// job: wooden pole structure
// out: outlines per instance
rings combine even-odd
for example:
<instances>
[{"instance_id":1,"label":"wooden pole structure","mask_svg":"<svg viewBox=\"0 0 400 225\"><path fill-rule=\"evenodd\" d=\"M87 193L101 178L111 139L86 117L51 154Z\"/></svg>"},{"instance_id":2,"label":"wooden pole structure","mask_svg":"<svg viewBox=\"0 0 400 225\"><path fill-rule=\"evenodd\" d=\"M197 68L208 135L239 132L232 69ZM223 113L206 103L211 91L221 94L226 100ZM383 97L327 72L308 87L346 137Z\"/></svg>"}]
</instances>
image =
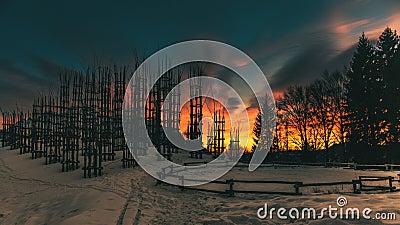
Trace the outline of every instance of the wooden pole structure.
<instances>
[{"instance_id":1,"label":"wooden pole structure","mask_svg":"<svg viewBox=\"0 0 400 225\"><path fill-rule=\"evenodd\" d=\"M115 153L114 149L112 145L112 141L111 116L112 116L111 111L111 74L111 70L107 67L98 67L99 85L99 98L100 96L98 113L99 115L99 129L98 133L99 135L98 144L98 148L101 149L102 155L102 160L104 161L115 160Z\"/></svg>"},{"instance_id":2,"label":"wooden pole structure","mask_svg":"<svg viewBox=\"0 0 400 225\"><path fill-rule=\"evenodd\" d=\"M203 106L201 80L196 78L201 76L201 72L200 68L190 68L189 76L190 80L190 95L189 126L189 136L188 134L190 140L194 140L198 139L198 140L202 141L202 131L201 133L202 126L201 122L203 115L203 111L202 113ZM202 158L202 151L190 151L191 158Z\"/></svg>"},{"instance_id":3,"label":"wooden pole structure","mask_svg":"<svg viewBox=\"0 0 400 225\"><path fill-rule=\"evenodd\" d=\"M230 152L229 157L233 158L239 155L240 149L240 140L239 125L236 129L235 127L231 128L230 135L229 154Z\"/></svg>"},{"instance_id":4,"label":"wooden pole structure","mask_svg":"<svg viewBox=\"0 0 400 225\"><path fill-rule=\"evenodd\" d=\"M179 111L180 91L176 89L171 93L172 89L180 82L181 74L179 71L171 70L166 72L155 82L151 90L146 103L145 116L146 114L146 126L150 137L153 144L160 153L170 161L172 153L177 151L174 145L167 138L163 130L164 127L174 130L179 131ZM167 67L167 60L159 60L159 73L161 72L161 68ZM171 94L171 101L167 104L163 104L168 94ZM150 79L155 79L154 75L150 74ZM147 97L146 95L141 98Z\"/></svg>"},{"instance_id":5,"label":"wooden pole structure","mask_svg":"<svg viewBox=\"0 0 400 225\"><path fill-rule=\"evenodd\" d=\"M80 160L79 162L80 122L80 105L82 93L81 89L82 87L81 83L80 78L77 74L65 74L61 78L60 101L60 115L61 135L60 133L61 141L61 148L62 156L61 161L62 167L62 171L65 172L71 171L79 168ZM73 79L72 86L72 90L71 87L71 75Z\"/></svg>"},{"instance_id":6,"label":"wooden pole structure","mask_svg":"<svg viewBox=\"0 0 400 225\"><path fill-rule=\"evenodd\" d=\"M225 118L224 113L223 111L221 115L221 110L216 110L214 113L214 136L212 146L212 153L214 158L216 158L220 155L225 151L225 135L224 137L225 131Z\"/></svg>"},{"instance_id":7,"label":"wooden pole structure","mask_svg":"<svg viewBox=\"0 0 400 225\"><path fill-rule=\"evenodd\" d=\"M32 137L31 146L31 154L32 159L42 158L41 157L45 155L44 154L44 120L45 122L44 115L44 105L45 105L43 96L35 101L33 105L31 132Z\"/></svg>"},{"instance_id":8,"label":"wooden pole structure","mask_svg":"<svg viewBox=\"0 0 400 225\"><path fill-rule=\"evenodd\" d=\"M99 144L99 112L98 114L99 101L98 97L99 93L99 85L96 80L96 76L95 71L92 71L92 76L87 76L85 86L84 102L82 110L82 139L84 162L83 168L84 174L84 178L88 177L97 176L101 176L103 168L102 165L102 149L98 148Z\"/></svg>"}]
</instances>

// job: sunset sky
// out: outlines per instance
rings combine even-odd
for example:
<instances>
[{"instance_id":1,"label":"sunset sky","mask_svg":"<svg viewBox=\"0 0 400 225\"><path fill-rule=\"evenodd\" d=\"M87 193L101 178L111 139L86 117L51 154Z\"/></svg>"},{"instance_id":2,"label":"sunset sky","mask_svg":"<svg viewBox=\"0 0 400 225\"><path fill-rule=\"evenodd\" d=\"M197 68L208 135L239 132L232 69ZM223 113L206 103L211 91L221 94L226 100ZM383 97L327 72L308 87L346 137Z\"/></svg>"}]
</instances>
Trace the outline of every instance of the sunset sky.
<instances>
[{"instance_id":1,"label":"sunset sky","mask_svg":"<svg viewBox=\"0 0 400 225\"><path fill-rule=\"evenodd\" d=\"M341 69L348 64L359 36L363 31L374 41L387 25L399 31L400 27L400 2L395 0L381 1L377 0L301 1L258 1L235 4L229 2L197 1L192 3L184 2L126 1L116 4L109 1L29 1L21 2L5 0L0 2L0 94L1 98L0 107L5 110L11 110L17 105L24 108L30 107L34 97L58 84L58 72L68 70L83 70L87 67L96 63L113 64L130 64L135 49L142 55L148 56L159 49L178 42L193 39L207 39L221 41L241 49L256 61L266 75L275 95L279 95L289 84L305 84L320 76L324 70ZM236 80L230 77L230 72L213 71L214 75L223 78L235 86ZM254 119L257 109L248 95L247 104L250 116ZM236 85L240 89L242 85Z\"/></svg>"}]
</instances>

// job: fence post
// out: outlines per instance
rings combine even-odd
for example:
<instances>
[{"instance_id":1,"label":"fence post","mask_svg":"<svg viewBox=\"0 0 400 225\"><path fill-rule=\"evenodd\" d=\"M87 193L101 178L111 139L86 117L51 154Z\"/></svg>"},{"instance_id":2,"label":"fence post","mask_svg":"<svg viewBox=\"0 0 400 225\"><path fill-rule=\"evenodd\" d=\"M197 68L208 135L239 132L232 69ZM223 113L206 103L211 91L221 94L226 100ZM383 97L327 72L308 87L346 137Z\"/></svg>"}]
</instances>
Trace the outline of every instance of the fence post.
<instances>
[{"instance_id":1,"label":"fence post","mask_svg":"<svg viewBox=\"0 0 400 225\"><path fill-rule=\"evenodd\" d=\"M300 195L301 194L299 190L300 187L302 186L303 182L296 182L296 184L294 184L295 191L296 195Z\"/></svg>"},{"instance_id":2,"label":"fence post","mask_svg":"<svg viewBox=\"0 0 400 225\"><path fill-rule=\"evenodd\" d=\"M360 183L361 185L361 181L359 180L352 180L353 184L353 193L358 194L360 193L361 189L359 191L357 188L357 183Z\"/></svg>"},{"instance_id":3,"label":"fence post","mask_svg":"<svg viewBox=\"0 0 400 225\"><path fill-rule=\"evenodd\" d=\"M233 179L229 179L231 180L226 180L226 182L229 186L229 190L227 190L229 196L232 197L234 196L234 192L233 187L234 184Z\"/></svg>"},{"instance_id":4,"label":"fence post","mask_svg":"<svg viewBox=\"0 0 400 225\"><path fill-rule=\"evenodd\" d=\"M393 184L393 177L391 176L388 177L389 183L389 191L392 192L394 191Z\"/></svg>"}]
</instances>

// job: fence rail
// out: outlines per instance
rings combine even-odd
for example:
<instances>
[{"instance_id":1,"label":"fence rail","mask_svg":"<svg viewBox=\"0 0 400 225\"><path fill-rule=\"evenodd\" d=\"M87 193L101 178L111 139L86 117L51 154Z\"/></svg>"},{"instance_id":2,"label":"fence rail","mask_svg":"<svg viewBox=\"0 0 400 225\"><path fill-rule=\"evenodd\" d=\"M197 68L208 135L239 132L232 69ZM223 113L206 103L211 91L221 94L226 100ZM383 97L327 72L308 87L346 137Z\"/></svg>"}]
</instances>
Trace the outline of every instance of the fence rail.
<instances>
[{"instance_id":1,"label":"fence rail","mask_svg":"<svg viewBox=\"0 0 400 225\"><path fill-rule=\"evenodd\" d=\"M396 187L392 185L395 180L394 177L390 176L386 177L380 176L359 176L360 186L360 191L371 191L388 190L391 192L392 192L396 191ZM388 186L376 185L367 185L362 182L380 182L382 181L388 181Z\"/></svg>"}]
</instances>

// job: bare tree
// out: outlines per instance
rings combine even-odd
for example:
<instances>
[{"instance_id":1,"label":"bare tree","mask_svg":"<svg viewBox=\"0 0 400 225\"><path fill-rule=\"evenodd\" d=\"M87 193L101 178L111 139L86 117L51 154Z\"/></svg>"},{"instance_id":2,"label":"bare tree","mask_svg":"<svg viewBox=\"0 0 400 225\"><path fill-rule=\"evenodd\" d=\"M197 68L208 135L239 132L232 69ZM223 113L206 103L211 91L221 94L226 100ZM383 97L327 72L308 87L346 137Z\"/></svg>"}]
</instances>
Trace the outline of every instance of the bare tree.
<instances>
[{"instance_id":1,"label":"bare tree","mask_svg":"<svg viewBox=\"0 0 400 225\"><path fill-rule=\"evenodd\" d=\"M279 108L286 112L286 119L290 126L292 128L297 131L298 135L298 141L293 142L296 144L303 150L307 151L309 148L309 143L308 130L310 123L311 119L310 114L310 98L308 90L308 87L300 86L290 86L284 93L282 98L278 99L277 103Z\"/></svg>"},{"instance_id":2,"label":"bare tree","mask_svg":"<svg viewBox=\"0 0 400 225\"><path fill-rule=\"evenodd\" d=\"M334 71L336 72L331 73L324 77L324 79L329 87L331 98L333 102L332 107L333 105L333 110L335 121L335 127L334 132L336 139L339 143L343 145L346 141L346 135L349 131L349 114L347 110L347 97L348 89L347 91L348 77L343 73L338 71Z\"/></svg>"},{"instance_id":3,"label":"bare tree","mask_svg":"<svg viewBox=\"0 0 400 225\"><path fill-rule=\"evenodd\" d=\"M319 131L318 136L322 139L324 150L328 149L332 144L333 134L333 130L335 126L335 115L334 108L335 108L333 99L332 95L334 86L328 83L326 79L321 79L316 81L309 87L310 93L310 102L312 110L313 117L315 118L314 123L318 125L317 127L313 127L315 131ZM325 71L324 76L329 78L329 73ZM316 142L318 140L313 140Z\"/></svg>"}]
</instances>

